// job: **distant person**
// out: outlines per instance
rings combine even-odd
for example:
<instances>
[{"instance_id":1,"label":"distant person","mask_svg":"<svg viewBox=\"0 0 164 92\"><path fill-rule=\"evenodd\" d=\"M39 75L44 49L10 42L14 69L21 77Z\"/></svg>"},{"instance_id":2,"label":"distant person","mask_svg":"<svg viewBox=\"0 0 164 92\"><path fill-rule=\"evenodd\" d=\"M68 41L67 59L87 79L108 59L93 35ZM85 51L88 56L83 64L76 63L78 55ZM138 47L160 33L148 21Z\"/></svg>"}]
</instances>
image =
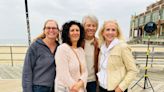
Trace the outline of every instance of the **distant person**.
<instances>
[{"instance_id":1,"label":"distant person","mask_svg":"<svg viewBox=\"0 0 164 92\"><path fill-rule=\"evenodd\" d=\"M47 20L44 25L43 30L43 34L39 36L36 40L36 41L33 42L28 49L25 59L23 68L22 83L23 88L23 92L54 92L54 81L56 73L55 68L55 61L54 57L56 50L57 46L59 45L57 39L58 41L59 30L57 22L53 20Z\"/></svg>"},{"instance_id":2,"label":"distant person","mask_svg":"<svg viewBox=\"0 0 164 92\"><path fill-rule=\"evenodd\" d=\"M96 74L98 70L98 52L99 54L98 40L95 36L95 34L98 28L98 20L95 16L91 15L88 15L84 17L82 21L84 28L85 34L85 38L83 46L85 52L86 60L87 67L88 73L87 85L86 89L87 87L87 92L96 92L97 85L96 78Z\"/></svg>"},{"instance_id":3,"label":"distant person","mask_svg":"<svg viewBox=\"0 0 164 92\"><path fill-rule=\"evenodd\" d=\"M55 92L84 92L85 88L86 88L87 76L87 69L85 59L85 54L83 49L81 46L82 43L84 39L84 30L82 26L79 22L73 21L68 21L70 22L66 22L62 27L62 42L63 42L58 48L55 56L56 66L56 71L55 88Z\"/></svg>"},{"instance_id":4,"label":"distant person","mask_svg":"<svg viewBox=\"0 0 164 92\"><path fill-rule=\"evenodd\" d=\"M99 92L127 92L128 87L137 75L138 71L136 67L134 57L133 59L132 53L130 48L124 41L123 36L121 32L120 28L117 22L112 20L111 20L104 22L104 23L100 31L99 32L100 45L99 62L99 72L97 73L99 82Z\"/></svg>"}]
</instances>

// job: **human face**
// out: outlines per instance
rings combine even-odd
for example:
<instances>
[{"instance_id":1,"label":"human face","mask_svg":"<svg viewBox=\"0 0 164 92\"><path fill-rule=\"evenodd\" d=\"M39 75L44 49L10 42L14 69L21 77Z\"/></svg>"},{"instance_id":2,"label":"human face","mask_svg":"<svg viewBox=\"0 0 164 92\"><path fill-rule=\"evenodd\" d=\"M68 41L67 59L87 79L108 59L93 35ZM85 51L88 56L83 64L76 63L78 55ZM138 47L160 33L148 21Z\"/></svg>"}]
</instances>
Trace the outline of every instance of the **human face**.
<instances>
[{"instance_id":1,"label":"human face","mask_svg":"<svg viewBox=\"0 0 164 92\"><path fill-rule=\"evenodd\" d=\"M44 35L45 33L46 38L51 39L55 39L55 41L58 36L59 32L59 31L57 27L57 24L53 21L48 21L46 25L44 31Z\"/></svg>"},{"instance_id":2,"label":"human face","mask_svg":"<svg viewBox=\"0 0 164 92\"><path fill-rule=\"evenodd\" d=\"M93 39L95 35L95 33L97 29L96 23L95 23L89 19L86 19L86 23L85 21L84 27L86 39Z\"/></svg>"},{"instance_id":3,"label":"human face","mask_svg":"<svg viewBox=\"0 0 164 92\"><path fill-rule=\"evenodd\" d=\"M111 22L107 22L109 23L106 23L104 27L104 32L103 30L102 34L106 43L109 44L110 44L115 37L117 37L118 34L117 29L117 25Z\"/></svg>"},{"instance_id":4,"label":"human face","mask_svg":"<svg viewBox=\"0 0 164 92\"><path fill-rule=\"evenodd\" d=\"M69 36L72 43L75 43L73 42L77 43L80 38L80 28L76 25L72 25L69 30Z\"/></svg>"}]
</instances>

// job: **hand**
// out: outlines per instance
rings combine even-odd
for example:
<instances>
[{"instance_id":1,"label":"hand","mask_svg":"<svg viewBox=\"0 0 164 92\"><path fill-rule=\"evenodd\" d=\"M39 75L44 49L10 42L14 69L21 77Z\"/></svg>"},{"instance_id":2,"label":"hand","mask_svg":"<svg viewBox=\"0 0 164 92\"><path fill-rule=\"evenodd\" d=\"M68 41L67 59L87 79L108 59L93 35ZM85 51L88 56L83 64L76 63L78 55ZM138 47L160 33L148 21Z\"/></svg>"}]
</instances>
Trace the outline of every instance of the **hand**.
<instances>
[{"instance_id":1,"label":"hand","mask_svg":"<svg viewBox=\"0 0 164 92\"><path fill-rule=\"evenodd\" d=\"M123 92L118 85L115 89L115 92Z\"/></svg>"},{"instance_id":2,"label":"hand","mask_svg":"<svg viewBox=\"0 0 164 92\"><path fill-rule=\"evenodd\" d=\"M78 92L78 90L74 89L70 89L70 92Z\"/></svg>"},{"instance_id":3,"label":"hand","mask_svg":"<svg viewBox=\"0 0 164 92\"><path fill-rule=\"evenodd\" d=\"M71 87L70 92L78 92L80 88L77 82L76 84L75 84Z\"/></svg>"},{"instance_id":4,"label":"hand","mask_svg":"<svg viewBox=\"0 0 164 92\"><path fill-rule=\"evenodd\" d=\"M84 82L80 79L81 80L77 80L79 81L75 83L70 89L71 92L77 92L81 89L80 88L84 87Z\"/></svg>"}]
</instances>

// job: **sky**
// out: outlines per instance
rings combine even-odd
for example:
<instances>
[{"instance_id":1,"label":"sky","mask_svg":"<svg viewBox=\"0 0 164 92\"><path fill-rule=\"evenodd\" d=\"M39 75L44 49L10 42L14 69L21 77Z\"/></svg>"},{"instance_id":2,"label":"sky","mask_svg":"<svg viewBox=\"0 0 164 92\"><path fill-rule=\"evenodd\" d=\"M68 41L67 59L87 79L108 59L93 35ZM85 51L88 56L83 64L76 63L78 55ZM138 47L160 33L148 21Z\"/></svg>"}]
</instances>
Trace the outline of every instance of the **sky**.
<instances>
[{"instance_id":1,"label":"sky","mask_svg":"<svg viewBox=\"0 0 164 92\"><path fill-rule=\"evenodd\" d=\"M145 11L146 11L146 7L151 4L156 2L156 0L28 0L28 7L29 15L30 27L31 39L33 39L43 31L42 29L43 27L44 22L48 19L53 19L57 21L59 25L59 27L61 27L63 23L64 23L71 20L76 20L80 22L81 22L83 17L86 15L94 15L98 18L99 22L99 28L101 27L104 21L109 20L117 20L126 39L128 40L130 28L130 19L132 15L139 14ZM27 42L28 37L25 10L25 5L24 0L0 0L0 12L1 10L0 17L0 28L1 26L0 33L0 42L5 39L10 39L14 41L20 40L24 40L24 42Z\"/></svg>"}]
</instances>

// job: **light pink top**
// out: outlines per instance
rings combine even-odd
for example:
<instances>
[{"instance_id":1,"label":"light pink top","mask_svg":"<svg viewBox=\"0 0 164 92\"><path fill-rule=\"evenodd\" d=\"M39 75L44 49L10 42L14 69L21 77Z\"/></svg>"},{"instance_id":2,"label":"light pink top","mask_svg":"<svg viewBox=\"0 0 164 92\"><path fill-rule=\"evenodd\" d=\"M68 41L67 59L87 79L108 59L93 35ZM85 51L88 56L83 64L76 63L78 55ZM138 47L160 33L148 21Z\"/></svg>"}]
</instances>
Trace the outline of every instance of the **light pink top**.
<instances>
[{"instance_id":1,"label":"light pink top","mask_svg":"<svg viewBox=\"0 0 164 92\"><path fill-rule=\"evenodd\" d=\"M85 55L84 50L80 47L76 49L73 50L77 53L77 54L80 60L81 66L81 75L80 72L80 67L78 59L76 56L76 55L73 51L70 46L65 43L63 44L61 44L57 49L56 56L55 54L56 69L56 73L55 86L59 85L65 87L69 89L70 88L80 79L83 80L84 84L84 88L80 88L82 89L78 92L84 92L85 86L86 88L87 78L87 69L85 59Z\"/></svg>"}]
</instances>

